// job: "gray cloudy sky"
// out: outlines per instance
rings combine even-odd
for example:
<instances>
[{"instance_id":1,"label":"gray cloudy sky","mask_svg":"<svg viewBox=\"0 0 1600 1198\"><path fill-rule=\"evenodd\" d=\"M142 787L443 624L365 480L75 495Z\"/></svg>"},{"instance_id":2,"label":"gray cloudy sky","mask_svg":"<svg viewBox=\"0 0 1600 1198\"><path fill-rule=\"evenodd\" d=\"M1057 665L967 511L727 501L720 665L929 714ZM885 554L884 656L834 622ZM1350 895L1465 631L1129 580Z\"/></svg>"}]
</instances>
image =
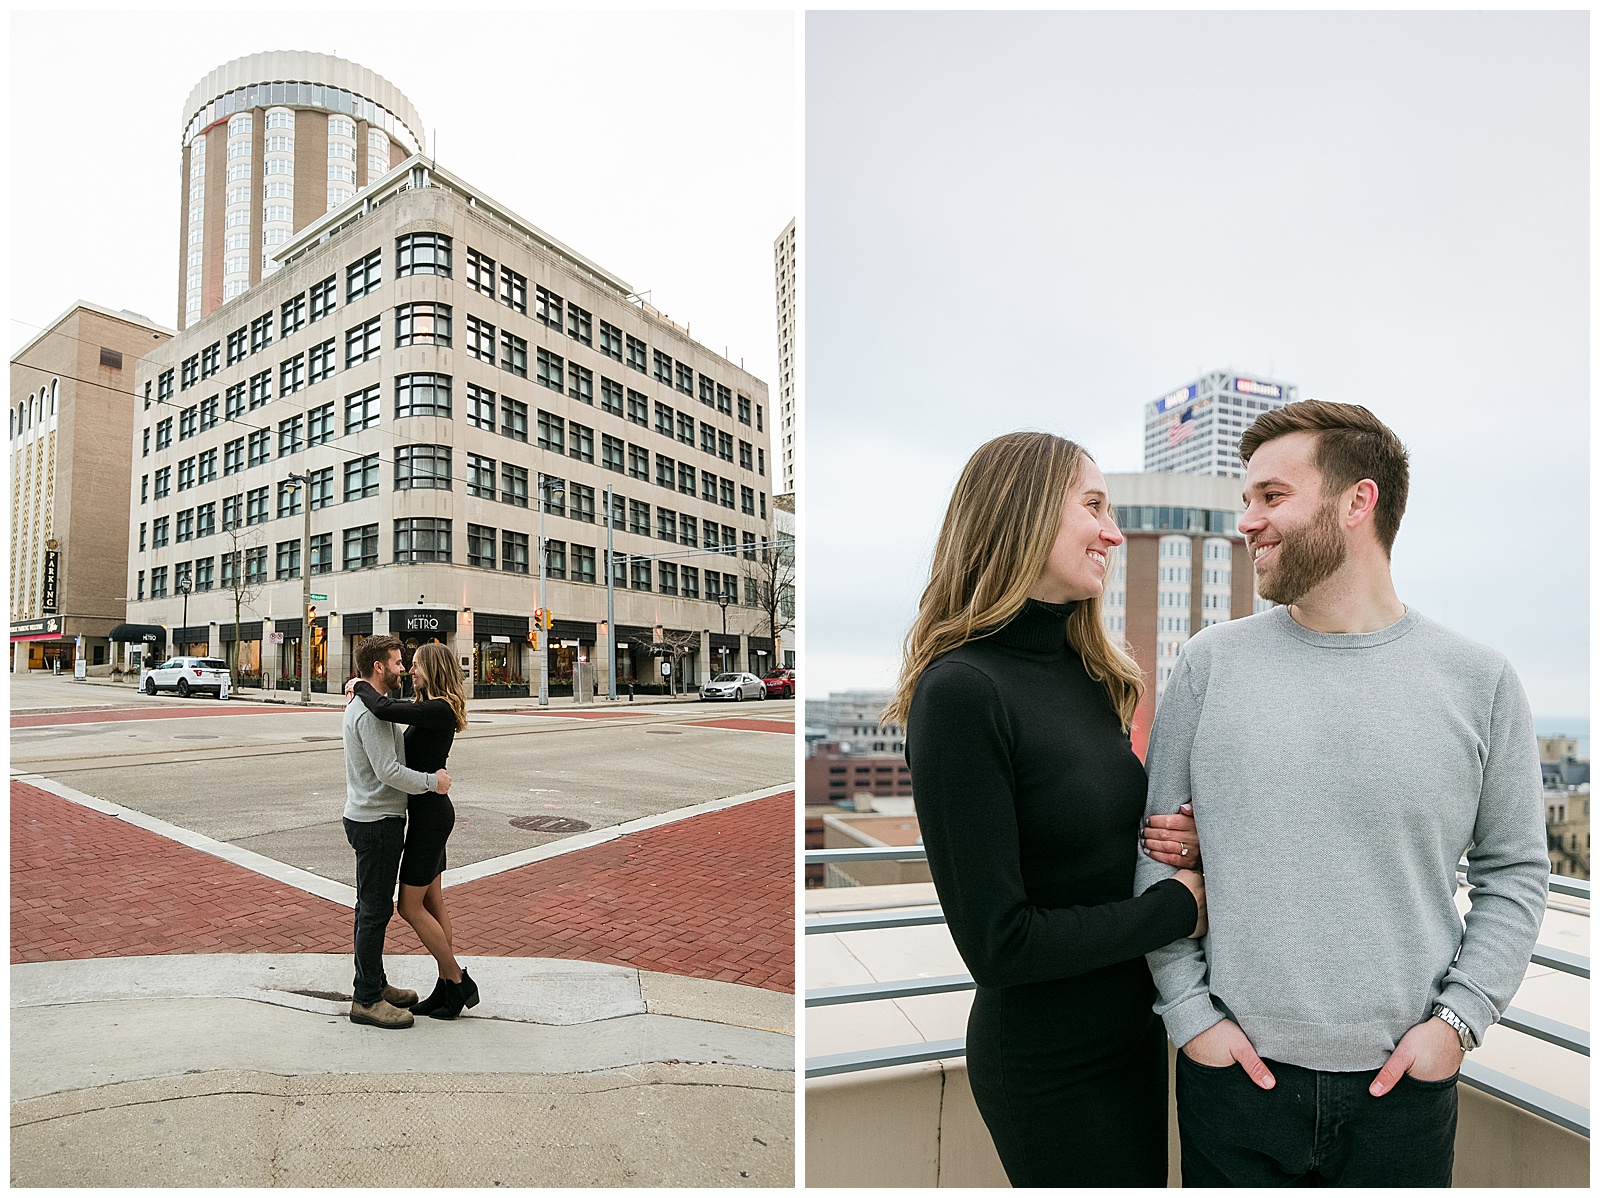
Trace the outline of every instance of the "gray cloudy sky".
<instances>
[{"instance_id":1,"label":"gray cloudy sky","mask_svg":"<svg viewBox=\"0 0 1600 1198\"><path fill-rule=\"evenodd\" d=\"M811 13L806 24L806 457L804 482L808 692L891 684L950 489L969 453L990 436L1028 426L1080 439L1108 472L1142 469L1142 405L1205 370L1230 366L1298 383L1301 397L1366 404L1393 426L1412 451L1413 491L1394 557L1403 600L1512 658L1538 717L1588 716L1589 17L1583 13L1077 13Z\"/></svg>"},{"instance_id":2,"label":"gray cloudy sky","mask_svg":"<svg viewBox=\"0 0 1600 1198\"><path fill-rule=\"evenodd\" d=\"M345 57L388 78L413 102L430 134L436 129L438 163L639 289L707 346L743 362L777 394L772 242L795 213L797 198L795 19L792 13L528 12L311 12L207 9L183 12L14 13L11 18L11 344L13 352L79 298L137 311L169 327L176 321L181 111L190 90L212 69L238 56L270 49L304 49Z\"/></svg>"}]
</instances>

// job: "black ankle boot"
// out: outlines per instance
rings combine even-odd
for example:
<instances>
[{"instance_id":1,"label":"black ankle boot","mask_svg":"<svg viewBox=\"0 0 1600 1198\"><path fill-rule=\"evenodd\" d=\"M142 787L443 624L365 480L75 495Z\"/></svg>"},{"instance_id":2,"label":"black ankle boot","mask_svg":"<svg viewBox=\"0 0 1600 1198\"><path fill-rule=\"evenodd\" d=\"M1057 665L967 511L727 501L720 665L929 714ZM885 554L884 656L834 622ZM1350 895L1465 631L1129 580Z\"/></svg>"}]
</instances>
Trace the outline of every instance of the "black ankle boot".
<instances>
[{"instance_id":1,"label":"black ankle boot","mask_svg":"<svg viewBox=\"0 0 1600 1198\"><path fill-rule=\"evenodd\" d=\"M477 985L470 977L467 971L464 967L461 971L462 975L461 985L466 1006L470 1008L479 1004L479 989Z\"/></svg>"},{"instance_id":2,"label":"black ankle boot","mask_svg":"<svg viewBox=\"0 0 1600 1198\"><path fill-rule=\"evenodd\" d=\"M434 1019L455 1019L467 1003L463 992L462 983L441 979L443 990L442 1001L426 1013Z\"/></svg>"},{"instance_id":3,"label":"black ankle boot","mask_svg":"<svg viewBox=\"0 0 1600 1198\"><path fill-rule=\"evenodd\" d=\"M410 1008L414 1015L430 1015L443 1004L446 993L447 980L441 977L437 982L435 987L428 997L417 1002Z\"/></svg>"}]
</instances>

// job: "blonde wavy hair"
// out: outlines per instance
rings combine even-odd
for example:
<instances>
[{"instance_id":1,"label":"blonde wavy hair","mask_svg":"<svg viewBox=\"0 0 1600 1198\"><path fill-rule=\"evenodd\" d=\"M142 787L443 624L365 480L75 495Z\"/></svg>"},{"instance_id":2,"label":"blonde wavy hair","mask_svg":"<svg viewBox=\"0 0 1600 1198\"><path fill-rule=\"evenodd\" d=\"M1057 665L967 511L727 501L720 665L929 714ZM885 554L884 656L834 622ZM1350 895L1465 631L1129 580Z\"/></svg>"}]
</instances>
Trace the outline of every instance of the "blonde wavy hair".
<instances>
[{"instance_id":1,"label":"blonde wavy hair","mask_svg":"<svg viewBox=\"0 0 1600 1198\"><path fill-rule=\"evenodd\" d=\"M447 647L437 642L429 642L416 648L413 660L420 668L421 674L417 687L419 698L437 698L447 701L455 714L456 731L464 731L468 725L465 693L453 655Z\"/></svg>"},{"instance_id":2,"label":"blonde wavy hair","mask_svg":"<svg viewBox=\"0 0 1600 1198\"><path fill-rule=\"evenodd\" d=\"M953 492L937 542L930 577L906 641L895 698L882 717L906 727L916 683L935 659L972 639L992 632L1019 612L1044 569L1061 526L1065 502L1078 483L1088 453L1077 443L1048 433L1025 431L999 436L980 447L965 466ZM1078 603L1066 621L1068 642L1081 657L1090 677L1103 685L1125 731L1129 731L1144 684L1138 663L1106 634L1101 621L1101 595Z\"/></svg>"}]
</instances>

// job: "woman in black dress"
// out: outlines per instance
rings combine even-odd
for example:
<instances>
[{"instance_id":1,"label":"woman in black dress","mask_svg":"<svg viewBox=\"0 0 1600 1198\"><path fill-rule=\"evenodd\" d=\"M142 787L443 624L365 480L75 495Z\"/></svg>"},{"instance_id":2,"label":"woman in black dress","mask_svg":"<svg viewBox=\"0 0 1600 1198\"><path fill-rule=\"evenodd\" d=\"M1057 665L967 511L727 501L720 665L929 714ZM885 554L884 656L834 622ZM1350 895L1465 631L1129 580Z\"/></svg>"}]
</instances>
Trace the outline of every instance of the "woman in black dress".
<instances>
[{"instance_id":1,"label":"woman in black dress","mask_svg":"<svg viewBox=\"0 0 1600 1198\"><path fill-rule=\"evenodd\" d=\"M1121 543L1101 473L1081 446L1045 433L1014 433L986 443L969 461L950 501L888 719L903 723L917 811L933 879L952 937L978 985L968 1023L967 1063L974 1096L1013 1186L1165 1185L1167 1172L1166 1036L1152 1008L1157 995L1143 954L1204 929L1204 878L1188 868L1134 896L1133 874L1146 792L1146 775L1128 732L1143 683L1139 667L1102 629L1100 606L1109 552ZM1192 820L1175 814L1150 831L1151 854L1180 867L1199 863Z\"/></svg>"},{"instance_id":2,"label":"woman in black dress","mask_svg":"<svg viewBox=\"0 0 1600 1198\"><path fill-rule=\"evenodd\" d=\"M437 962L440 976L434 991L411 1008L415 1014L450 1020L479 1001L478 988L454 956L451 923L443 900L441 876L446 866L445 845L454 823L454 809L448 795L427 793L409 797L407 830L401 863L398 910ZM409 725L404 736L407 767L432 773L445 767L455 733L467 727L465 695L452 654L444 645L435 642L418 646L410 669L418 701L401 701L382 695L359 678L349 689L380 719Z\"/></svg>"}]
</instances>

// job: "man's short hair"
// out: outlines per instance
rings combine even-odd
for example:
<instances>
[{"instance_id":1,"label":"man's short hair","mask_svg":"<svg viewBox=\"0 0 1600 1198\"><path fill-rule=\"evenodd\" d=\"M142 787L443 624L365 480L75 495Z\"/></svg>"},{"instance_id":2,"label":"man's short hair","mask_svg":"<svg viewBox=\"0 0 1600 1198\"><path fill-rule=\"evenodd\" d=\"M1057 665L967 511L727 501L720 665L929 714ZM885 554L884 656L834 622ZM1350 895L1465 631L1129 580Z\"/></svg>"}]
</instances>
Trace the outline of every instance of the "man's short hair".
<instances>
[{"instance_id":1,"label":"man's short hair","mask_svg":"<svg viewBox=\"0 0 1600 1198\"><path fill-rule=\"evenodd\" d=\"M368 677L379 662L386 660L390 651L402 648L402 642L396 637L386 634L367 637L356 651L355 664L358 675L363 678Z\"/></svg>"},{"instance_id":2,"label":"man's short hair","mask_svg":"<svg viewBox=\"0 0 1600 1198\"><path fill-rule=\"evenodd\" d=\"M1322 475L1324 496L1333 496L1366 478L1377 484L1379 495L1374 517L1374 530L1386 554L1390 554L1407 502L1409 483L1408 453L1396 434L1363 406L1307 399L1261 414L1240 439L1239 456L1247 464L1259 445L1295 432L1311 432L1317 435L1311 462Z\"/></svg>"}]
</instances>

